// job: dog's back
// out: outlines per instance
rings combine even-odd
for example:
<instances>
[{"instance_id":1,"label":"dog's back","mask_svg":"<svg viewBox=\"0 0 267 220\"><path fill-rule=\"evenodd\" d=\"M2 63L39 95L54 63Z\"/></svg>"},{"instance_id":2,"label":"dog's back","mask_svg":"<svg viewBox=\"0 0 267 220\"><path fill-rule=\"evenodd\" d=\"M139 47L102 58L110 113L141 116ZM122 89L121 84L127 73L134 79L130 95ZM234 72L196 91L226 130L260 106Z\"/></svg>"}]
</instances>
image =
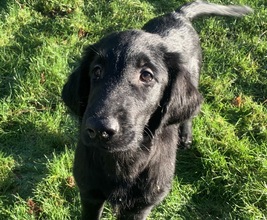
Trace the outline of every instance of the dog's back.
<instances>
[{"instance_id":1,"label":"dog's back","mask_svg":"<svg viewBox=\"0 0 267 220\"><path fill-rule=\"evenodd\" d=\"M201 65L201 50L198 35L192 25L191 21L200 17L205 16L218 16L241 17L254 11L249 6L241 6L231 5L227 6L210 3L198 0L198 1L186 4L180 7L173 12L151 20L143 26L143 30L152 33L158 34L163 37L166 43L169 47L169 51L177 52L181 54L181 59L188 71L191 75L193 82L193 84L197 86L198 82L199 73Z\"/></svg>"}]
</instances>

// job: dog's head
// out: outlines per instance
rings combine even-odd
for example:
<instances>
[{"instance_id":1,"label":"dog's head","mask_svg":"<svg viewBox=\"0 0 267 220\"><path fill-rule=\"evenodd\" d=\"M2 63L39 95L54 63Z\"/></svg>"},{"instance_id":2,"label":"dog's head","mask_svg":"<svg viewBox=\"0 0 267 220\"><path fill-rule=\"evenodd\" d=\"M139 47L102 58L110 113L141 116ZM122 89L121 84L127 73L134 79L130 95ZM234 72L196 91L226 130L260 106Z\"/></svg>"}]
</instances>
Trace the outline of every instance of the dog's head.
<instances>
[{"instance_id":1,"label":"dog's head","mask_svg":"<svg viewBox=\"0 0 267 220\"><path fill-rule=\"evenodd\" d=\"M146 134L153 136L158 129L163 126L167 126L173 123L179 123L189 118L198 107L201 101L201 97L197 89L190 83L189 76L182 64L177 53L170 53L164 43L160 36L142 31L131 30L112 34L104 38L97 43L88 47L86 50L79 67L72 73L63 89L63 99L66 104L81 120L81 141L86 145L100 148L110 152L121 151L137 148L142 142Z\"/></svg>"}]
</instances>

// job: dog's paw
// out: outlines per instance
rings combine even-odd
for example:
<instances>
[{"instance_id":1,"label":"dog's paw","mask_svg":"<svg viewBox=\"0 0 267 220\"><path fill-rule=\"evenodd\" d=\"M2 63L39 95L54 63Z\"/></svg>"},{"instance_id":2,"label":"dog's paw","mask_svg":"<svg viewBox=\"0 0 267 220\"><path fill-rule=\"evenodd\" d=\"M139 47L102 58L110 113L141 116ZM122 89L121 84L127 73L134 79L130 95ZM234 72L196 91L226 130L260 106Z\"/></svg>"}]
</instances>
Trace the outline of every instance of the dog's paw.
<instances>
[{"instance_id":1,"label":"dog's paw","mask_svg":"<svg viewBox=\"0 0 267 220\"><path fill-rule=\"evenodd\" d=\"M187 136L182 136L180 140L179 147L179 149L185 149L183 150L190 149L192 145L192 136L189 136L185 135Z\"/></svg>"}]
</instances>

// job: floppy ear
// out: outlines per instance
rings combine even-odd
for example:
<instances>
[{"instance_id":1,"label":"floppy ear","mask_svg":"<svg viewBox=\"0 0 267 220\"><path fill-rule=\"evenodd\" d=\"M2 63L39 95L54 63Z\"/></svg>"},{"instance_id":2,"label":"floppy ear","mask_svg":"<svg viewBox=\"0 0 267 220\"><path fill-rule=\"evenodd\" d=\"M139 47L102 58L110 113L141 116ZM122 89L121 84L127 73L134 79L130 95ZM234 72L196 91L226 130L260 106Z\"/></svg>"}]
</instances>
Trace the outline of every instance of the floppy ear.
<instances>
[{"instance_id":1,"label":"floppy ear","mask_svg":"<svg viewBox=\"0 0 267 220\"><path fill-rule=\"evenodd\" d=\"M95 50L93 46L89 46L85 51L84 55L80 64L79 65L69 77L66 83L63 88L62 95L63 100L68 107L78 116L81 118L83 115L86 108L89 94L90 90L90 85L89 70L91 61L92 61L95 54Z\"/></svg>"},{"instance_id":2,"label":"floppy ear","mask_svg":"<svg viewBox=\"0 0 267 220\"><path fill-rule=\"evenodd\" d=\"M199 111L202 100L202 97L198 90L191 82L190 77L190 73L183 67L179 57L179 53L165 53L165 62L168 69L169 79L169 84L166 92L167 94L165 98L164 109L165 114L163 120L165 124L169 124L180 123L188 119L193 116Z\"/></svg>"}]
</instances>

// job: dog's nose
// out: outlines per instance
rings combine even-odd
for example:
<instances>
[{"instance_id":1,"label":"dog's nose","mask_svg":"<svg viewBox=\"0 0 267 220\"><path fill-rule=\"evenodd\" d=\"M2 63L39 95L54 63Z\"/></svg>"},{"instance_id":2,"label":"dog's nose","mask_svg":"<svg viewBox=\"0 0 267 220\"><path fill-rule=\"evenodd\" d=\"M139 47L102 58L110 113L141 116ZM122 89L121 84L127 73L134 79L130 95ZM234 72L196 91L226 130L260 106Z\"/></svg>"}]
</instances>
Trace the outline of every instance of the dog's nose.
<instances>
[{"instance_id":1,"label":"dog's nose","mask_svg":"<svg viewBox=\"0 0 267 220\"><path fill-rule=\"evenodd\" d=\"M86 127L88 134L91 139L98 138L99 138L103 140L110 140L119 130L119 125L116 119L112 118L97 118L91 117L86 120Z\"/></svg>"}]
</instances>

